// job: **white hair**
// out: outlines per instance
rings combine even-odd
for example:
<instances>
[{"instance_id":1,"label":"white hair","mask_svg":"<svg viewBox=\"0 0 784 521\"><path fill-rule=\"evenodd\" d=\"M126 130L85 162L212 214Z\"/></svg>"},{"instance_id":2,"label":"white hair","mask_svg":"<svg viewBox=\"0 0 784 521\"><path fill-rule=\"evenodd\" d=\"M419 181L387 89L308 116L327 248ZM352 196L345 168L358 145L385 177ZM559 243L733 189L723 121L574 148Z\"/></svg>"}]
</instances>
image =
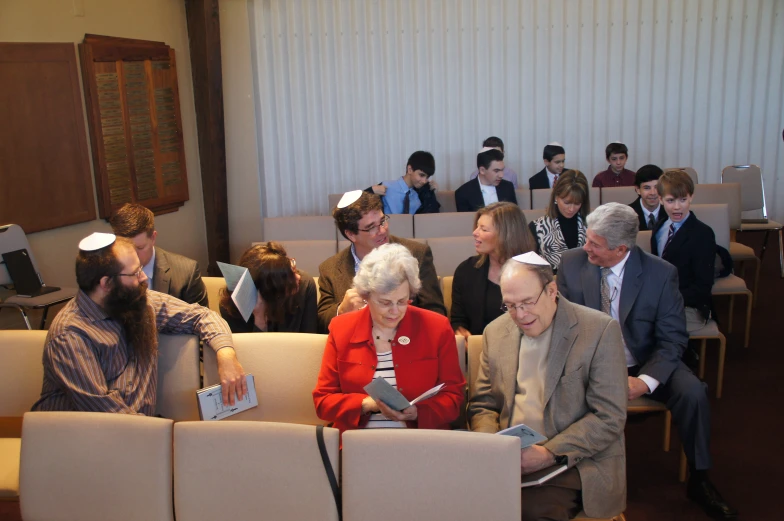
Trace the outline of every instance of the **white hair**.
<instances>
[{"instance_id":1,"label":"white hair","mask_svg":"<svg viewBox=\"0 0 784 521\"><path fill-rule=\"evenodd\" d=\"M596 234L606 239L609 249L615 249L624 244L630 251L636 244L636 239L639 229L639 220L636 212L630 206L614 202L610 202L600 206L587 216L587 226Z\"/></svg>"},{"instance_id":2,"label":"white hair","mask_svg":"<svg viewBox=\"0 0 784 521\"><path fill-rule=\"evenodd\" d=\"M407 248L401 244L390 244L380 246L369 253L363 258L358 271L353 280L355 288L362 298L366 299L371 293L384 294L395 290L404 282L408 282L411 296L415 296L421 288L418 263Z\"/></svg>"}]
</instances>

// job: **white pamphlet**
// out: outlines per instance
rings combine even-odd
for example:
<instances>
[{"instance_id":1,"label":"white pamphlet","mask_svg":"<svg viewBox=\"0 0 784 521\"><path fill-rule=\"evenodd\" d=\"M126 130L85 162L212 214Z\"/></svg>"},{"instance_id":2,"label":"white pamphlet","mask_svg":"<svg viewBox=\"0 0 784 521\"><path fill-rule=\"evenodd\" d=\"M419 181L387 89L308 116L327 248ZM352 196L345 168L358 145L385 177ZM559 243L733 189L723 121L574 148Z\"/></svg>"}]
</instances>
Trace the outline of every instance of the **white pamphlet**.
<instances>
[{"instance_id":1,"label":"white pamphlet","mask_svg":"<svg viewBox=\"0 0 784 521\"><path fill-rule=\"evenodd\" d=\"M517 436L521 441L521 449L546 441L548 438L529 427L524 424L519 424L497 432L496 434L511 436Z\"/></svg>"},{"instance_id":2,"label":"white pamphlet","mask_svg":"<svg viewBox=\"0 0 784 521\"><path fill-rule=\"evenodd\" d=\"M222 385L218 384L196 391L200 420L211 421L221 420L228 417L251 408L258 406L258 402L255 389L255 383L253 375L247 373L246 378L248 393L244 396L242 400L237 400L235 395L235 404L224 406L222 398Z\"/></svg>"},{"instance_id":3,"label":"white pamphlet","mask_svg":"<svg viewBox=\"0 0 784 521\"><path fill-rule=\"evenodd\" d=\"M224 263L218 262L219 267L226 281L228 291L230 291L232 300L236 306L245 321L248 321L256 305L258 294L255 284L247 268Z\"/></svg>"}]
</instances>

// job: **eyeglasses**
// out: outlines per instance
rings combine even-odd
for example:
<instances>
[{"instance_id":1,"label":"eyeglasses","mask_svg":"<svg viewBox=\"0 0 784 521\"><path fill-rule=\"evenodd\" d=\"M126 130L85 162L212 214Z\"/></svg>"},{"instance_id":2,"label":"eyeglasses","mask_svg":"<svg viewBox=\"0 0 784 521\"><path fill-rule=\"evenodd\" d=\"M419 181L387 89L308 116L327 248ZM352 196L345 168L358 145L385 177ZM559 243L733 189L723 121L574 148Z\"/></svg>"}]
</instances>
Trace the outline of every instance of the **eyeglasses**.
<instances>
[{"instance_id":1,"label":"eyeglasses","mask_svg":"<svg viewBox=\"0 0 784 521\"><path fill-rule=\"evenodd\" d=\"M390 302L388 301L384 302L380 302L374 299L371 299L375 306L383 310L387 310L391 309L396 306L401 309L405 309L411 304L411 300L400 301L396 302Z\"/></svg>"},{"instance_id":2,"label":"eyeglasses","mask_svg":"<svg viewBox=\"0 0 784 521\"><path fill-rule=\"evenodd\" d=\"M508 312L514 314L518 309L522 309L523 311L530 312L537 304L545 290L547 286L546 284L540 292L536 300L532 302L528 302L517 304L507 303L503 303L500 309L504 312Z\"/></svg>"},{"instance_id":3,"label":"eyeglasses","mask_svg":"<svg viewBox=\"0 0 784 521\"><path fill-rule=\"evenodd\" d=\"M387 227L390 220L390 216L384 215L378 225L373 225L366 229L359 229L360 232L365 232L373 236L377 235L380 232L381 228Z\"/></svg>"},{"instance_id":4,"label":"eyeglasses","mask_svg":"<svg viewBox=\"0 0 784 521\"><path fill-rule=\"evenodd\" d=\"M142 273L143 273L143 268L141 265L137 270L131 273L118 273L117 276L133 277L140 278Z\"/></svg>"}]
</instances>

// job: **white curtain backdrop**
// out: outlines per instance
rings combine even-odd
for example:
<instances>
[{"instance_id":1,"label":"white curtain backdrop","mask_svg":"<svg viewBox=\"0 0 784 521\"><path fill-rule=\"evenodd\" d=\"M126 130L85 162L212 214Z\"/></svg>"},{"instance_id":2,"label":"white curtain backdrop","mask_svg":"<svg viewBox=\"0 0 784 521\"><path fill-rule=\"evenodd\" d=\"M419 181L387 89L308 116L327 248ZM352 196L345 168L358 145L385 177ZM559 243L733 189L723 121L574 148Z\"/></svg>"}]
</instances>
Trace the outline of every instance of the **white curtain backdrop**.
<instances>
[{"instance_id":1,"label":"white curtain backdrop","mask_svg":"<svg viewBox=\"0 0 784 521\"><path fill-rule=\"evenodd\" d=\"M653 163L663 167L693 166L704 183L718 183L724 165L755 163L763 169L769 216L784 219L784 193L778 173L784 171L784 1L768 0L249 0L262 205L265 217L328 213L327 196L402 175L409 154L422 148L436 157L436 180L443 189L456 189L475 168L475 157L484 138L495 134L505 140L508 165L518 172L522 182L542 168L541 149L551 140L564 143L568 167L581 169L590 178L607 167L603 150L610 141L626 142L630 151L627 169Z\"/></svg>"}]
</instances>

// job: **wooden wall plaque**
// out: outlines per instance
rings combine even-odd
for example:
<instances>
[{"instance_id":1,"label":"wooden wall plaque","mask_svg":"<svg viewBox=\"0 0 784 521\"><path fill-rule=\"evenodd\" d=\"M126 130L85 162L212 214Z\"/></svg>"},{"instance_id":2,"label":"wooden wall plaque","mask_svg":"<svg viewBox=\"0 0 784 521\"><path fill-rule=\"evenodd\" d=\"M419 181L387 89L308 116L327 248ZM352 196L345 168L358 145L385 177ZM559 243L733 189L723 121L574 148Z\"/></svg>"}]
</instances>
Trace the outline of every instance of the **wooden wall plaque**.
<instances>
[{"instance_id":1,"label":"wooden wall plaque","mask_svg":"<svg viewBox=\"0 0 784 521\"><path fill-rule=\"evenodd\" d=\"M0 43L0 224L18 223L27 234L92 220L96 216L82 101L79 85L77 55L73 43Z\"/></svg>"},{"instance_id":2,"label":"wooden wall plaque","mask_svg":"<svg viewBox=\"0 0 784 521\"><path fill-rule=\"evenodd\" d=\"M174 49L164 43L93 35L87 34L80 46L84 90L87 104L100 217L109 219L115 210L128 201L144 205L157 214L175 211L189 199Z\"/></svg>"}]
</instances>

